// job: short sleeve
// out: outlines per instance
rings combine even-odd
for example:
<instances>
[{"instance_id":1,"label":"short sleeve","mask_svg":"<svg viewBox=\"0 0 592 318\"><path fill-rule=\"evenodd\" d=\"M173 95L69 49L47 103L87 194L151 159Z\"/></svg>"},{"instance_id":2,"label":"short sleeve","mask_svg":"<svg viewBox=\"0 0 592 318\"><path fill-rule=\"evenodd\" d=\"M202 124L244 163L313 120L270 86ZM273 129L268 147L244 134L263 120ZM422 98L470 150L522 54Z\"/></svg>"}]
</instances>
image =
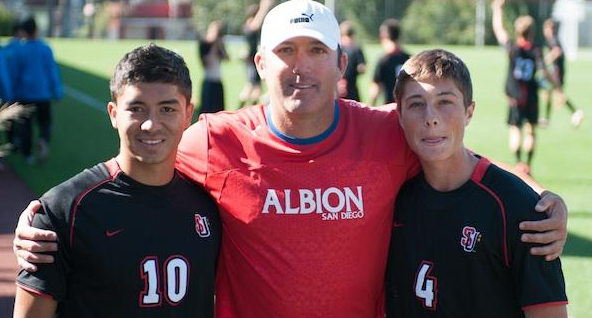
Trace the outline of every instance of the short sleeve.
<instances>
[{"instance_id":1,"label":"short sleeve","mask_svg":"<svg viewBox=\"0 0 592 318\"><path fill-rule=\"evenodd\" d=\"M208 166L208 151L209 145L208 140L207 115L202 115L199 121L190 126L184 133L178 148L176 160L176 169L193 181L204 185Z\"/></svg>"},{"instance_id":2,"label":"short sleeve","mask_svg":"<svg viewBox=\"0 0 592 318\"><path fill-rule=\"evenodd\" d=\"M54 231L58 236L58 251L50 253L55 259L54 263L48 264L38 264L38 269L35 273L30 273L23 270L18 274L17 283L20 287L33 293L43 295L48 295L58 301L62 301L66 298L68 272L70 271L68 237L67 231L64 230L68 228L65 218L60 217L68 211L53 211L48 204L42 200L42 209L36 213L33 219L32 226L39 228Z\"/></svg>"},{"instance_id":3,"label":"short sleeve","mask_svg":"<svg viewBox=\"0 0 592 318\"><path fill-rule=\"evenodd\" d=\"M544 257L531 255L529 251L532 246L521 241L520 237L522 233L518 227L519 222L523 220L539 220L544 218L545 214L534 211L534 207L538 197L532 190L531 199L528 203L520 202L515 202L511 208L516 210L514 215L519 215L518 219L511 217L512 212L508 213L508 246L511 258L510 265L517 297L522 308L534 305L543 305L547 303L567 303L567 297L565 293L565 282L561 267L561 263L559 259L549 262L544 259Z\"/></svg>"}]
</instances>

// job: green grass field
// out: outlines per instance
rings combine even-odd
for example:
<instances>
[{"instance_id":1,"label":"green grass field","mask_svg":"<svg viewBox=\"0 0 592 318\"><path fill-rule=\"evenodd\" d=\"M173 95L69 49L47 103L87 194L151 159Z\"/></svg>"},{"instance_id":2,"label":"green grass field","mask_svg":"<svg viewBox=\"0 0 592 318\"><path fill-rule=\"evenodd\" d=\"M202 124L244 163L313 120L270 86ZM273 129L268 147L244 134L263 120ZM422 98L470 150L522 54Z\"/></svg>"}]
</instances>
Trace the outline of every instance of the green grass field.
<instances>
[{"instance_id":1,"label":"green grass field","mask_svg":"<svg viewBox=\"0 0 592 318\"><path fill-rule=\"evenodd\" d=\"M592 114L590 82L592 71L592 50L581 50L578 60L568 63L567 85L566 92L578 107L583 108L587 115L582 126L576 130L570 126L570 115L566 109L554 110L550 128L538 130L538 148L533 167L533 175L540 183L564 197L570 209L569 229L570 237L562 258L570 301L568 309L571 317L588 317L592 311L592 291L587 284L592 278L592 204L588 197L592 192ZM114 156L118 150L117 135L110 126L106 112L90 107L67 93L61 102L54 104L54 135L51 145L51 157L43 166L27 166L19 155L9 156L8 161L36 194L40 194L86 167ZM466 144L477 152L505 162L512 163L512 157L507 148L506 103L502 91L507 61L502 49L497 47L476 48L472 47L444 47L454 52L466 61L472 73L475 99L477 103L475 117L468 130ZM123 41L51 40L55 55L61 66L63 80L65 84L96 99L105 106L109 99L108 80L116 63L124 53L145 42L133 41ZM237 44L228 46L233 60L223 65L223 76L228 110L237 107L236 98L245 80L245 70L242 62L236 57L243 47ZM186 60L193 74L194 96L198 94L201 71L197 59L197 48L194 42L171 41L158 43L180 53ZM368 45L364 48L370 71L381 53L379 45ZM364 100L371 75L366 74L358 82ZM416 53L427 47L407 46L410 53Z\"/></svg>"}]
</instances>

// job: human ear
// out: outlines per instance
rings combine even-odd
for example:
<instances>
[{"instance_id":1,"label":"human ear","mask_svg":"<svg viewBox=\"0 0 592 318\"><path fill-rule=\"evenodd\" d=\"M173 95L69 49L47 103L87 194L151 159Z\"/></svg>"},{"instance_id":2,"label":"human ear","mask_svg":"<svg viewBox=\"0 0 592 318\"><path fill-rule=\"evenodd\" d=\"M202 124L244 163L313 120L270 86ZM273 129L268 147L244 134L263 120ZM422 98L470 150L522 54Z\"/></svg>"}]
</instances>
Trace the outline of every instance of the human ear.
<instances>
[{"instance_id":1,"label":"human ear","mask_svg":"<svg viewBox=\"0 0 592 318\"><path fill-rule=\"evenodd\" d=\"M115 102L109 102L107 105L107 111L113 128L117 129L117 123L116 119L117 115L117 106Z\"/></svg>"},{"instance_id":2,"label":"human ear","mask_svg":"<svg viewBox=\"0 0 592 318\"><path fill-rule=\"evenodd\" d=\"M466 121L465 126L468 126L473 116L474 111L475 107L476 106L474 101L472 101L468 107L466 109Z\"/></svg>"},{"instance_id":3,"label":"human ear","mask_svg":"<svg viewBox=\"0 0 592 318\"><path fill-rule=\"evenodd\" d=\"M261 79L265 79L264 75L265 65L265 59L260 50L259 52L257 52L254 58L254 62L257 69L257 71Z\"/></svg>"}]
</instances>

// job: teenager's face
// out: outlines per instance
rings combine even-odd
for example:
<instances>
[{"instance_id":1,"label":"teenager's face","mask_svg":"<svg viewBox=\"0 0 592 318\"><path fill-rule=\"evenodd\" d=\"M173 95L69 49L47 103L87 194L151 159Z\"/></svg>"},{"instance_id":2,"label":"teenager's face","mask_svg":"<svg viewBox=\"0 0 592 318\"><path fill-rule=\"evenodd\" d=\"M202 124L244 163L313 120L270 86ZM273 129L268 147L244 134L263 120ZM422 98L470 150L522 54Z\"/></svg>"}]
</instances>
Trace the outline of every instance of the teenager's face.
<instances>
[{"instance_id":1,"label":"teenager's face","mask_svg":"<svg viewBox=\"0 0 592 318\"><path fill-rule=\"evenodd\" d=\"M341 67L338 67L337 58L337 52L329 48L321 42L315 39L307 37L294 37L283 42L271 50L267 49L263 52L259 52L255 58L258 70L260 74L267 84L272 107L279 107L284 113L303 114L314 114L328 107L332 108L338 81L347 62L347 57L341 57Z\"/></svg>"},{"instance_id":2,"label":"teenager's face","mask_svg":"<svg viewBox=\"0 0 592 318\"><path fill-rule=\"evenodd\" d=\"M422 163L441 162L462 154L464 131L473 115L474 103L465 108L462 94L452 80L447 80L421 81L411 81L406 84L401 99L400 122L403 128L409 145L419 157Z\"/></svg>"},{"instance_id":3,"label":"teenager's face","mask_svg":"<svg viewBox=\"0 0 592 318\"><path fill-rule=\"evenodd\" d=\"M178 87L172 84L156 83L139 83L132 85L127 85L123 91L116 99L116 103L110 102L108 106L109 115L114 128L118 130L120 141L120 155L128 162L133 165L145 165L174 164L177 147L183 132L190 123L194 105L188 103L187 99L178 91Z\"/></svg>"}]
</instances>

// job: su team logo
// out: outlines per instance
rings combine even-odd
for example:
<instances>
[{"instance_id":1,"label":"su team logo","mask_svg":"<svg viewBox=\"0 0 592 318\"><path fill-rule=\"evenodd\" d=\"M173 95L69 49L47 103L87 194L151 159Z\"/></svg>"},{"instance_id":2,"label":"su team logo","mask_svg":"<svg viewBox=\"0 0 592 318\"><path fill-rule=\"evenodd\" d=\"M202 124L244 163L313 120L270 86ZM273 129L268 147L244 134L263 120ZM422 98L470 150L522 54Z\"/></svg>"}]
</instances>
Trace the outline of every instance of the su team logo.
<instances>
[{"instance_id":1,"label":"su team logo","mask_svg":"<svg viewBox=\"0 0 592 318\"><path fill-rule=\"evenodd\" d=\"M210 235L209 223L207 218L203 217L199 214L195 214L195 229L198 235L203 238L204 237L209 237Z\"/></svg>"},{"instance_id":2,"label":"su team logo","mask_svg":"<svg viewBox=\"0 0 592 318\"><path fill-rule=\"evenodd\" d=\"M465 226L462 230L462 236L460 242L461 245L466 252L473 252L475 248L476 244L480 239L480 232L479 232L473 227L469 226Z\"/></svg>"}]
</instances>

